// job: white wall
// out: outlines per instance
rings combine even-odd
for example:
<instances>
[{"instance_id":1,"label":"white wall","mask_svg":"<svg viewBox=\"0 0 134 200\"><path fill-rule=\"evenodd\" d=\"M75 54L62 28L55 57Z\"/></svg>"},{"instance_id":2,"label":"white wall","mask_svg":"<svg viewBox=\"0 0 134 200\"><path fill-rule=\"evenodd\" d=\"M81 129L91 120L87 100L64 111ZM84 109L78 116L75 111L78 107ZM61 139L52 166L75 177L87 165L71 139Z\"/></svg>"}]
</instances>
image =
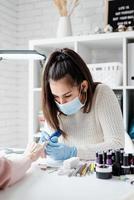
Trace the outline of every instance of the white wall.
<instances>
[{"instance_id":1,"label":"white wall","mask_svg":"<svg viewBox=\"0 0 134 200\"><path fill-rule=\"evenodd\" d=\"M28 40L32 38L40 38L51 37L55 37L56 33L56 29L59 17L59 14L53 2L53 0L19 0L18 13L18 36L19 40L18 41L20 46L25 47L28 45ZM103 26L104 10L104 0L80 0L80 4L79 5L76 9L71 19L72 21L73 31L74 35L85 34L92 32L97 25L102 26Z\"/></svg>"},{"instance_id":2,"label":"white wall","mask_svg":"<svg viewBox=\"0 0 134 200\"><path fill-rule=\"evenodd\" d=\"M17 71L17 67L15 62L3 61L1 61L0 64L0 145L6 146L14 144L14 146L17 142L16 141L16 136L17 130L16 132L17 122L17 113L18 115L17 99L19 98L18 94L18 90L17 77L18 76ZM17 36L16 38L17 22L17 5L14 0L0 0L0 49L9 49L16 48L17 42L16 43Z\"/></svg>"},{"instance_id":3,"label":"white wall","mask_svg":"<svg viewBox=\"0 0 134 200\"><path fill-rule=\"evenodd\" d=\"M43 38L52 37L56 37L56 28L58 23L59 15L54 5L52 0L0 0L0 25L1 29L0 34L0 49L6 48L5 49L11 48L28 49L28 44L29 40ZM18 61L19 62L12 65L7 64L7 62L0 64L1 73L5 74L4 78L0 77L0 98L4 99L2 104L0 100L0 145L7 145L16 146L16 142L20 147L25 145L27 140L28 128L28 66L28 62ZM80 0L80 4L76 9L71 19L72 21L73 33L74 35L87 34L92 32L96 26L103 26L104 12L104 0ZM11 91L11 85L13 85L13 89ZM7 103L4 102L5 98Z\"/></svg>"}]
</instances>

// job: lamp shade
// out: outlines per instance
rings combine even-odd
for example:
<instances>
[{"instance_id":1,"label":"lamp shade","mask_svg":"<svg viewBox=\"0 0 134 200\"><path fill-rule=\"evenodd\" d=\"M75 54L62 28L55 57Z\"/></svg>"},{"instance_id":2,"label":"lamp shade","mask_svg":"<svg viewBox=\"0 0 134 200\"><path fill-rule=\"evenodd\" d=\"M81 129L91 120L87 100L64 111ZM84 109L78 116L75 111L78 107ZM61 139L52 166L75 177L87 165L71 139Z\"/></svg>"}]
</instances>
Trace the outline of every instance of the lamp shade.
<instances>
[{"instance_id":1,"label":"lamp shade","mask_svg":"<svg viewBox=\"0 0 134 200\"><path fill-rule=\"evenodd\" d=\"M46 58L46 56L42 54L41 54L35 50L0 50L0 60L5 59L16 59L14 60L18 59L22 59L27 60L27 59L32 60L45 60Z\"/></svg>"}]
</instances>

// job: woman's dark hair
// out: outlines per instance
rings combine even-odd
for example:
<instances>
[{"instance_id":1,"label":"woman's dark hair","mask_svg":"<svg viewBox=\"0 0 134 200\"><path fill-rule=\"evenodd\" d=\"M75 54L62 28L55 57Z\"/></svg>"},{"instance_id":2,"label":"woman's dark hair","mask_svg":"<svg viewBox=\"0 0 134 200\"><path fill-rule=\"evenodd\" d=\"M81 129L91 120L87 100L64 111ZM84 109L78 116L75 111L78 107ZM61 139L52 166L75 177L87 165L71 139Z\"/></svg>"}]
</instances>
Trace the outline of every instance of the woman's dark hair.
<instances>
[{"instance_id":1,"label":"woman's dark hair","mask_svg":"<svg viewBox=\"0 0 134 200\"><path fill-rule=\"evenodd\" d=\"M42 107L45 119L50 126L54 129L56 130L60 129L59 126L59 122L58 115L57 115L59 111L54 99L54 97L51 92L50 85L49 83L50 79L56 81L61 79L68 75L68 77L70 77L73 82L72 84L75 84L79 86L82 82L82 81L86 80L88 83L87 95L87 99L82 112L86 113L90 112L90 108L91 110L93 96L97 83L94 83L90 72L86 64L80 56L74 51L70 49L66 48L63 49L54 51L50 56L47 61L43 72L42 87ZM66 137L66 133L65 133L61 130L63 136Z\"/></svg>"}]
</instances>

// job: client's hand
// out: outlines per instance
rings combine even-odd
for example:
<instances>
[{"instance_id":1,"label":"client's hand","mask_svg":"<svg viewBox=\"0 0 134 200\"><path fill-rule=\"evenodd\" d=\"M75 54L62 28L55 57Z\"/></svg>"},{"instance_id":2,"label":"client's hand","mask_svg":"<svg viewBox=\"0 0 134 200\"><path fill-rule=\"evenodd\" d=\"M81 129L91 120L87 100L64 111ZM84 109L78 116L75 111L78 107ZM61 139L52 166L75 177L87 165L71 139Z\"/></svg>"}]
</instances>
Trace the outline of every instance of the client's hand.
<instances>
[{"instance_id":1,"label":"client's hand","mask_svg":"<svg viewBox=\"0 0 134 200\"><path fill-rule=\"evenodd\" d=\"M24 153L24 157L25 156L29 157L32 161L36 161L39 157L45 157L46 156L44 150L44 149L46 145L46 143L38 144L40 143L31 142L33 143L28 144Z\"/></svg>"}]
</instances>

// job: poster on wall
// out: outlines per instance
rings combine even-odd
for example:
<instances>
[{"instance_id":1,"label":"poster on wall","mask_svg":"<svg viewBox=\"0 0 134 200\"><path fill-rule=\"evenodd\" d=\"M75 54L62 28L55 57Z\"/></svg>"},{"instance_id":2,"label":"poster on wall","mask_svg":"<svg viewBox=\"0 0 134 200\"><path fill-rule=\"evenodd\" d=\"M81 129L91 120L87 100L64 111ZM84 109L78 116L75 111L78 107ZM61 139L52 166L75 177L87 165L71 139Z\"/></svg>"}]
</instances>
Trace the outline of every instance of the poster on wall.
<instances>
[{"instance_id":1,"label":"poster on wall","mask_svg":"<svg viewBox=\"0 0 134 200\"><path fill-rule=\"evenodd\" d=\"M118 26L120 25L124 25L126 27L130 26L134 27L134 0L106 0L106 24L110 24L113 28L113 31L117 31Z\"/></svg>"}]
</instances>

